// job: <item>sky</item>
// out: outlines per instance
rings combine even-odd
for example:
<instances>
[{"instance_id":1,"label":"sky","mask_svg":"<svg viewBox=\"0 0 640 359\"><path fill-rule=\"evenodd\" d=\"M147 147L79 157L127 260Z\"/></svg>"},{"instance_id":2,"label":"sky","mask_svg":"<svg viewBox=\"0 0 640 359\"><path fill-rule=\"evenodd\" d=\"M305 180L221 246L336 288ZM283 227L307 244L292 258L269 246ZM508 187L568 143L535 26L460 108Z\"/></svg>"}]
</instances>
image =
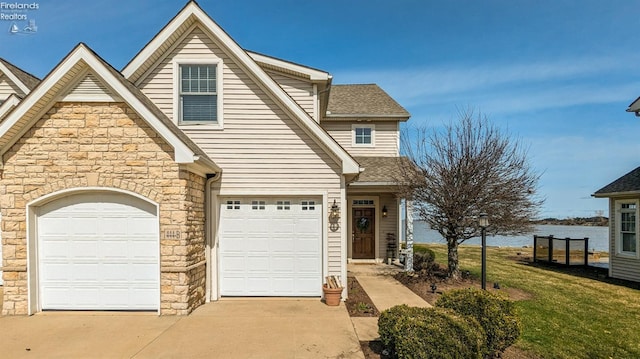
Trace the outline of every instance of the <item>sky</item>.
<instances>
[{"instance_id":1,"label":"sky","mask_svg":"<svg viewBox=\"0 0 640 359\"><path fill-rule=\"evenodd\" d=\"M573 1L461 0L332 0L316 1L294 0L199 0L200 6L243 48L327 71L333 75L333 83L377 83L413 115L406 125L412 128L438 128L457 119L461 111L470 109L480 113L527 149L531 167L541 175L538 191L545 200L539 216L561 218L594 216L601 211L608 215L607 200L590 197L597 190L640 165L640 118L624 111L640 94L640 48L636 45L640 8L640 1L612 1L590 0ZM122 69L184 5L187 1L137 0L50 0L17 2L37 5L37 9L14 12L7 8L15 1L0 2L0 56L42 79L78 42L84 42L117 69ZM36 23L37 31L29 33L23 31L28 21L5 19L10 14L21 14ZM21 31L12 35L9 30L15 21Z\"/></svg>"}]
</instances>

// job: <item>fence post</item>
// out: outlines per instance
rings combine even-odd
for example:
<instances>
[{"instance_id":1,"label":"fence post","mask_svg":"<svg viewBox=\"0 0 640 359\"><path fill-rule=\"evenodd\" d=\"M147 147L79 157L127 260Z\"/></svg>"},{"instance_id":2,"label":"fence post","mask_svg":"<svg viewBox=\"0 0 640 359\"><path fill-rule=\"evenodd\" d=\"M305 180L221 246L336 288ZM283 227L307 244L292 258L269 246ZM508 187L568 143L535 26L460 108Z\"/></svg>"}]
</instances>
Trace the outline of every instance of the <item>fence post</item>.
<instances>
[{"instance_id":1,"label":"fence post","mask_svg":"<svg viewBox=\"0 0 640 359\"><path fill-rule=\"evenodd\" d=\"M553 263L553 247L554 237L555 236L552 235L548 236L549 246L549 263Z\"/></svg>"},{"instance_id":2,"label":"fence post","mask_svg":"<svg viewBox=\"0 0 640 359\"><path fill-rule=\"evenodd\" d=\"M567 237L565 239L565 265L570 265L570 251L571 247L570 246L571 238Z\"/></svg>"},{"instance_id":3,"label":"fence post","mask_svg":"<svg viewBox=\"0 0 640 359\"><path fill-rule=\"evenodd\" d=\"M587 237L584 238L585 246L585 247L584 265L587 266L588 266L588 254L589 256L588 250L588 246L589 238Z\"/></svg>"},{"instance_id":4,"label":"fence post","mask_svg":"<svg viewBox=\"0 0 640 359\"><path fill-rule=\"evenodd\" d=\"M538 236L536 235L534 235L533 238L533 246L534 244L533 253L533 260L535 264L537 261L537 240Z\"/></svg>"}]
</instances>

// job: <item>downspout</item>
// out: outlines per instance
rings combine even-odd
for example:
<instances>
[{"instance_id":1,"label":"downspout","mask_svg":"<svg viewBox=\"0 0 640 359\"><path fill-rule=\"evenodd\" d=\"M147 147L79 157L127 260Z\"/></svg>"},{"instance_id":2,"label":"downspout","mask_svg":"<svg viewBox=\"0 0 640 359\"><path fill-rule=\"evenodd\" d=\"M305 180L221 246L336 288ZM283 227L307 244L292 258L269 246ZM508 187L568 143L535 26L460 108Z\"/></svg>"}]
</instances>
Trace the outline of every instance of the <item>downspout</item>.
<instances>
[{"instance_id":1,"label":"downspout","mask_svg":"<svg viewBox=\"0 0 640 359\"><path fill-rule=\"evenodd\" d=\"M213 173L213 177L208 178L205 184L205 234L206 248L205 255L207 266L206 274L205 301L210 303L211 299L212 283L213 279L212 256L212 250L217 243L214 243L215 238L213 238L213 223L214 219L212 207L213 201L213 196L211 188L212 184L220 180L222 172ZM217 277L216 279L216 287L217 285ZM217 296L214 300L217 300ZM217 267L217 260L216 265Z\"/></svg>"}]
</instances>

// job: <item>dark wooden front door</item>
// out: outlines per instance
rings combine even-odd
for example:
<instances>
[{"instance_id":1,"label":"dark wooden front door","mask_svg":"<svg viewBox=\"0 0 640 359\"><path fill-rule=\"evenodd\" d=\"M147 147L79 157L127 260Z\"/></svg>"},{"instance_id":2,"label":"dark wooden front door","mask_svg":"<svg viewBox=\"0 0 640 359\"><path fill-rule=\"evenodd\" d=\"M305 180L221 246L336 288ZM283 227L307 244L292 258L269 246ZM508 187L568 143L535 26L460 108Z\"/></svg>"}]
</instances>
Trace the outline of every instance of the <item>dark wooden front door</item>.
<instances>
[{"instance_id":1,"label":"dark wooden front door","mask_svg":"<svg viewBox=\"0 0 640 359\"><path fill-rule=\"evenodd\" d=\"M375 208L354 208L352 212L352 258L357 259L375 259Z\"/></svg>"}]
</instances>

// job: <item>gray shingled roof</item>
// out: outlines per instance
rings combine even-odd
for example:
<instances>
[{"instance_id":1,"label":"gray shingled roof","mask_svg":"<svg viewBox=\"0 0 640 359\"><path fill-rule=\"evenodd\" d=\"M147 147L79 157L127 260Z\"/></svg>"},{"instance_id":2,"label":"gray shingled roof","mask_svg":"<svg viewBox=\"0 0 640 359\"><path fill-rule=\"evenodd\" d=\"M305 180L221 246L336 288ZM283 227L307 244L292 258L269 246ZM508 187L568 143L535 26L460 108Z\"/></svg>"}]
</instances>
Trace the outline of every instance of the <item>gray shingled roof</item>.
<instances>
[{"instance_id":1,"label":"gray shingled roof","mask_svg":"<svg viewBox=\"0 0 640 359\"><path fill-rule=\"evenodd\" d=\"M350 85L332 85L329 98L327 111L329 116L334 116L347 115L352 116L356 115L371 116L410 117L409 113L376 84L352 84Z\"/></svg>"},{"instance_id":2,"label":"gray shingled roof","mask_svg":"<svg viewBox=\"0 0 640 359\"><path fill-rule=\"evenodd\" d=\"M408 160L404 157L353 157L365 171L360 173L356 182L371 182L382 183L397 182L400 177L400 163Z\"/></svg>"},{"instance_id":3,"label":"gray shingled roof","mask_svg":"<svg viewBox=\"0 0 640 359\"><path fill-rule=\"evenodd\" d=\"M595 196L604 196L608 194L618 193L625 192L633 192L640 191L640 166L607 185L594 193Z\"/></svg>"},{"instance_id":4,"label":"gray shingled roof","mask_svg":"<svg viewBox=\"0 0 640 359\"><path fill-rule=\"evenodd\" d=\"M24 71L16 66L1 58L0 57L0 62L7 67L9 71L11 71L13 75L19 79L29 90L33 90L40 82L40 79Z\"/></svg>"},{"instance_id":5,"label":"gray shingled roof","mask_svg":"<svg viewBox=\"0 0 640 359\"><path fill-rule=\"evenodd\" d=\"M636 112L640 110L640 97L638 97L630 104L626 110L628 112Z\"/></svg>"}]
</instances>

